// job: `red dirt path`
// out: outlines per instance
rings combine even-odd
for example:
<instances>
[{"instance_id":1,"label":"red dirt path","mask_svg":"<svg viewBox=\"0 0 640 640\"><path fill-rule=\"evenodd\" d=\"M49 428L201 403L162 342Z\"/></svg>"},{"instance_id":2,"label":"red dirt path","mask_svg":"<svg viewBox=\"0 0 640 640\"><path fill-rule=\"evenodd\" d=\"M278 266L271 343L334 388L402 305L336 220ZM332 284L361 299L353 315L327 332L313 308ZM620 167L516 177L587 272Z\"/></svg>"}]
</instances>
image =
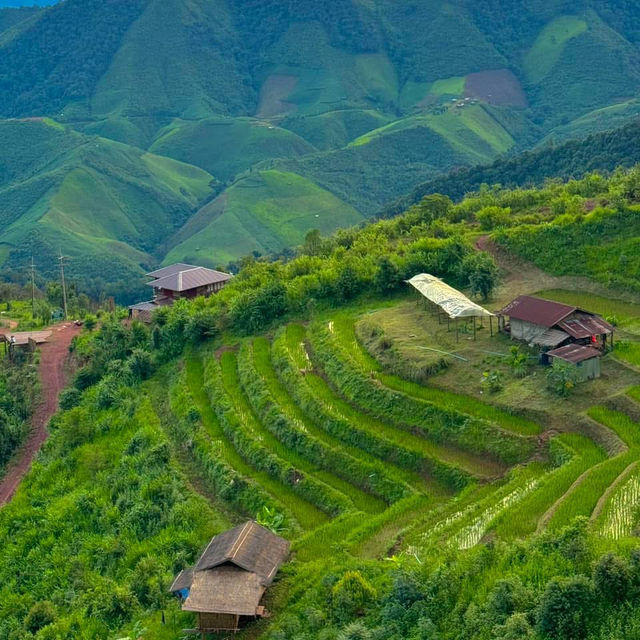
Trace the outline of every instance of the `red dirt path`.
<instances>
[{"instance_id":1,"label":"red dirt path","mask_svg":"<svg viewBox=\"0 0 640 640\"><path fill-rule=\"evenodd\" d=\"M79 333L81 329L71 323L67 323L51 327L53 333L47 342L40 347L41 353L39 371L42 389L42 401L36 408L32 418L32 428L25 442L9 465L6 473L0 482L0 507L10 501L22 478L29 470L33 460L48 436L47 426L50 419L58 409L58 396L65 383L65 365L68 355L68 348L73 337Z\"/></svg>"}]
</instances>

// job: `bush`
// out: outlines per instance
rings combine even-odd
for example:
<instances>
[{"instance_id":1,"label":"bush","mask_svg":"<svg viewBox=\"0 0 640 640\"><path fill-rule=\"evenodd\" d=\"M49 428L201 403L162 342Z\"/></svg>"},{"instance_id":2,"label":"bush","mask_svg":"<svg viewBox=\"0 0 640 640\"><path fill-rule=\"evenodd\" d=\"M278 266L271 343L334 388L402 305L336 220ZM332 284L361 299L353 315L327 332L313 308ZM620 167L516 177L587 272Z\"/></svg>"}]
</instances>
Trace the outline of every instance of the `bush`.
<instances>
[{"instance_id":1,"label":"bush","mask_svg":"<svg viewBox=\"0 0 640 640\"><path fill-rule=\"evenodd\" d=\"M568 363L564 363L554 362L548 371L546 376L547 388L558 396L566 398L573 392L578 382L578 377L577 372L574 366Z\"/></svg>"},{"instance_id":2,"label":"bush","mask_svg":"<svg viewBox=\"0 0 640 640\"><path fill-rule=\"evenodd\" d=\"M36 633L41 629L55 621L56 617L55 609L52 603L48 601L39 601L32 606L24 622L25 629L31 633Z\"/></svg>"},{"instance_id":3,"label":"bush","mask_svg":"<svg viewBox=\"0 0 640 640\"><path fill-rule=\"evenodd\" d=\"M70 387L65 389L60 393L59 400L59 405L62 410L67 410L72 408L78 405L80 401L82 394L80 390L74 387Z\"/></svg>"},{"instance_id":4,"label":"bush","mask_svg":"<svg viewBox=\"0 0 640 640\"><path fill-rule=\"evenodd\" d=\"M555 578L549 582L540 602L538 624L540 632L544 637L550 640L581 640L586 637L588 631L594 604L593 586L591 581L583 576L568 578Z\"/></svg>"},{"instance_id":5,"label":"bush","mask_svg":"<svg viewBox=\"0 0 640 640\"><path fill-rule=\"evenodd\" d=\"M334 586L332 590L332 603L337 614L341 617L347 619L356 615L363 615L365 612L365 608L376 600L377 596L376 590L362 575L359 571L348 571L342 577Z\"/></svg>"},{"instance_id":6,"label":"bush","mask_svg":"<svg viewBox=\"0 0 640 640\"><path fill-rule=\"evenodd\" d=\"M601 598L609 602L614 602L618 603L626 600L629 595L631 582L629 569L626 563L619 557L613 553L608 553L601 558L594 569L594 584Z\"/></svg>"},{"instance_id":7,"label":"bush","mask_svg":"<svg viewBox=\"0 0 640 640\"><path fill-rule=\"evenodd\" d=\"M510 208L504 208L497 206L490 206L480 209L475 215L476 219L483 230L491 230L497 227L502 227L509 226L512 221Z\"/></svg>"}]
</instances>

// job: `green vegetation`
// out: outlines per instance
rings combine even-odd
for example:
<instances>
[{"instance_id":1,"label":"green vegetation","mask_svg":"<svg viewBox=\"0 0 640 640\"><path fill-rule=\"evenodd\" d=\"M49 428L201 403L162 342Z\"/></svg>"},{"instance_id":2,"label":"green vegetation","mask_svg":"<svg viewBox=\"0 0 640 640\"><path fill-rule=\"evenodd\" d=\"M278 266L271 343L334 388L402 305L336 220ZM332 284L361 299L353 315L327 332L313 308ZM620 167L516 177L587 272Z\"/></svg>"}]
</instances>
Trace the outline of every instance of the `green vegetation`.
<instances>
[{"instance_id":1,"label":"green vegetation","mask_svg":"<svg viewBox=\"0 0 640 640\"><path fill-rule=\"evenodd\" d=\"M103 314L98 331L82 333L73 346L79 365L73 397L55 418L46 452L20 489L14 502L0 513L0 537L7 543L9 563L0 563L7 586L1 633L82 634L88 639L123 634L175 639L192 622L165 593L174 572L191 563L211 534L251 516L291 538L296 555L273 590L273 620L248 632L272 639L315 637L324 628L330 637L411 637L411 628L452 638L475 631L488 640L499 626L515 630L510 637L546 638L544 628L564 629L553 604L571 581L582 580L588 593L605 593L613 572L635 572L628 537L604 528L634 489L633 474L620 478L637 456L636 423L622 411L591 407L588 415L611 428L630 448L612 458L582 434L563 434L535 443L543 424L468 395L429 384L449 368L426 376L422 383L406 380L401 368L392 372L365 338L372 325L414 303L397 292L403 276L423 266L457 282L471 250L460 234L439 240L421 235L468 208L435 197L401 217L329 237L309 235L299 256L288 262L249 261L229 286L212 298L179 303L156 314L152 326L124 325ZM25 545L36 546L28 555L55 567L55 576L19 582L13 567L28 575ZM599 542L574 515L591 516L598 509L591 528L621 543ZM592 631L616 623L601 612L583 624ZM634 308L613 302L624 321L630 324ZM637 598L630 580L619 596L633 604ZM621 560L599 559L614 544L619 544ZM636 517L627 505L625 531L632 531ZM114 527L124 527L116 549L104 542L116 536ZM33 539L33 505L38 505L38 540ZM73 547L77 563L57 568ZM268 332L273 321L284 325L272 336ZM539 537L514 542L541 529ZM616 619L630 625L631 612ZM159 611L166 611L167 625L161 625ZM312 316L307 329L298 320ZM516 354L507 351L507 369Z\"/></svg>"},{"instance_id":2,"label":"green vegetation","mask_svg":"<svg viewBox=\"0 0 640 640\"><path fill-rule=\"evenodd\" d=\"M586 21L576 16L562 16L555 19L546 26L536 39L532 47L527 54L524 61L524 69L530 82L538 83L548 75L560 58L567 42L585 32L588 27Z\"/></svg>"},{"instance_id":3,"label":"green vegetation","mask_svg":"<svg viewBox=\"0 0 640 640\"><path fill-rule=\"evenodd\" d=\"M223 194L200 210L178 233L170 242L173 247L164 259L167 264L182 261L189 261L214 266L251 253L259 255L277 253L288 247L300 244L309 229L316 228L327 234L341 225L355 225L363 218L357 211L324 189L293 173L271 170L257 172L237 182ZM210 256L219 262L211 264Z\"/></svg>"},{"instance_id":4,"label":"green vegetation","mask_svg":"<svg viewBox=\"0 0 640 640\"><path fill-rule=\"evenodd\" d=\"M0 370L0 473L16 449L22 442L29 430L31 414L37 401L39 385L37 374L37 360L33 363L31 357L27 357L18 352L14 361L10 363L2 354L2 366ZM0 350L1 354L5 345L1 345Z\"/></svg>"},{"instance_id":5,"label":"green vegetation","mask_svg":"<svg viewBox=\"0 0 640 640\"><path fill-rule=\"evenodd\" d=\"M555 176L567 178L638 161L635 125L620 132L549 148L553 140L619 127L638 114L637 17L630 3L580 0L569 8L555 4L540 10L520 0L503 7L463 0L454 6L442 0L418 8L406 2L394 7L380 0L363 3L341 0L332 14L309 0L296 0L293 11L206 2L199 0L136 0L123 9L96 1L67 0L45 10L30 8L0 11L1 89L0 108L0 269L3 275L23 283L31 252L51 278L58 249L73 258L68 273L96 298L116 295L121 303L144 297L141 273L159 263L181 260L219 267L250 254L287 254L315 227L324 233L355 224L384 210L397 213L434 190L459 198L485 184L522 185ZM542 142L544 150L504 158ZM398 206L387 204L412 191ZM438 177L455 167L455 175Z\"/></svg>"}]
</instances>

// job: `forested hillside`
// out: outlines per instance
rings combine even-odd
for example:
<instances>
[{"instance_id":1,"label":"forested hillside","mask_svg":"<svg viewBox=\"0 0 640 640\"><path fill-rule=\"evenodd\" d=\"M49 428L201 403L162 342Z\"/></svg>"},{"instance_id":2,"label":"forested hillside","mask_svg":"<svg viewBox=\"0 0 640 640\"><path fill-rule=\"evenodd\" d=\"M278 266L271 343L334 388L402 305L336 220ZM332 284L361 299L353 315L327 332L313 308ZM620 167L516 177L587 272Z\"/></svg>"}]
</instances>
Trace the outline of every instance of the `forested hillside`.
<instances>
[{"instance_id":1,"label":"forested hillside","mask_svg":"<svg viewBox=\"0 0 640 640\"><path fill-rule=\"evenodd\" d=\"M149 264L182 259L216 266L249 253L278 253L300 242L312 227L326 232L378 213L387 203L451 169L483 165L550 140L577 137L618 126L638 113L640 42L635 4L618 0L474 2L467 0L430 3L340 0L329 5L303 0L266 3L249 0L66 0L47 8L0 9L0 116L9 119L16 132L0 152L0 163L9 163L20 143L19 127L31 128L33 117L62 125L60 147L74 146L81 138L89 145L126 144L128 157L162 157L183 202L153 196L141 203L129 188L113 197L113 170L99 187L89 182L73 185L83 203L80 215L65 196L57 198L57 244L75 259L69 267L74 277L87 280L92 291L132 293L139 285L135 275ZM1 188L13 198L11 218L21 233L0 229L0 267L12 269L11 277L20 277L26 246L40 246L40 231L52 209L47 198L24 197L18 179L6 179ZM202 200L182 183L184 171L209 177L210 187ZM111 266L104 283L90 273L82 255ZM43 186L52 177L45 165L32 167L31 178ZM603 168L597 152L582 169ZM155 218L153 233L138 221ZM44 247L42 268L50 261L50 250ZM90 172L89 161L77 160Z\"/></svg>"},{"instance_id":2,"label":"forested hillside","mask_svg":"<svg viewBox=\"0 0 640 640\"><path fill-rule=\"evenodd\" d=\"M492 186L497 185L508 188L541 185L546 180L567 180L571 178L580 178L590 171L612 171L618 167L630 167L640 161L640 119L615 130L590 135L583 139L571 141L556 145L549 143L534 151L525 151L510 159L498 159L490 165L482 165L452 171L446 175L418 185L412 192L384 208L381 213L386 217L398 214L427 195L433 193L444 194L456 200L463 198L465 194L479 190L482 185Z\"/></svg>"},{"instance_id":3,"label":"forested hillside","mask_svg":"<svg viewBox=\"0 0 640 640\"><path fill-rule=\"evenodd\" d=\"M51 437L11 503L0 511L0 639L78 637L87 640L128 637L176 640L195 622L166 591L174 574L192 564L212 535L255 516L292 542L293 555L267 597L272 617L252 625L238 637L278 640L436 639L441 640L607 640L632 637L639 623L638 473L640 401L639 305L630 301L640 289L640 273L627 246L636 234L632 221L640 206L639 168L605 178L598 174L537 189L484 189L458 202L432 194L400 216L327 236L311 233L290 261L249 260L220 294L159 309L150 327L106 314L74 340L71 351L79 368L51 425ZM411 295L404 280L422 271L438 275L496 311L516 293L534 293L591 309L616 324L616 349L602 358L603 375L598 380L557 386L534 352L483 325L457 324L455 331ZM489 237L553 271L568 273L557 256L567 249L565 226L572 234L572 279L558 278L521 261L498 283L498 270L510 266L475 248ZM606 278L615 246L626 259L626 280Z\"/></svg>"}]
</instances>

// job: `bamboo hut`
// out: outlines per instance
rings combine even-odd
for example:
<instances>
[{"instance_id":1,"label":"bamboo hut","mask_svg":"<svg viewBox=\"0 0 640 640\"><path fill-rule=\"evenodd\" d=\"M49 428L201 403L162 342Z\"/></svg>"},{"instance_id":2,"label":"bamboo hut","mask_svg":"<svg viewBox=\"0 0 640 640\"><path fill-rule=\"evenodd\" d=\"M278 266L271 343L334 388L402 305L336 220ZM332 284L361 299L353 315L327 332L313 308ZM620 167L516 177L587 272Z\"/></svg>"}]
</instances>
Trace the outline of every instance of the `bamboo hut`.
<instances>
[{"instance_id":1,"label":"bamboo hut","mask_svg":"<svg viewBox=\"0 0 640 640\"><path fill-rule=\"evenodd\" d=\"M279 568L289 553L289 542L254 522L250 521L214 537L201 556L193 569L184 570L177 575L170 589L172 593L183 600L182 609L198 614L198 631L204 638L207 633L236 632L247 622L267 614L261 602L267 588L273 581Z\"/></svg>"}]
</instances>

